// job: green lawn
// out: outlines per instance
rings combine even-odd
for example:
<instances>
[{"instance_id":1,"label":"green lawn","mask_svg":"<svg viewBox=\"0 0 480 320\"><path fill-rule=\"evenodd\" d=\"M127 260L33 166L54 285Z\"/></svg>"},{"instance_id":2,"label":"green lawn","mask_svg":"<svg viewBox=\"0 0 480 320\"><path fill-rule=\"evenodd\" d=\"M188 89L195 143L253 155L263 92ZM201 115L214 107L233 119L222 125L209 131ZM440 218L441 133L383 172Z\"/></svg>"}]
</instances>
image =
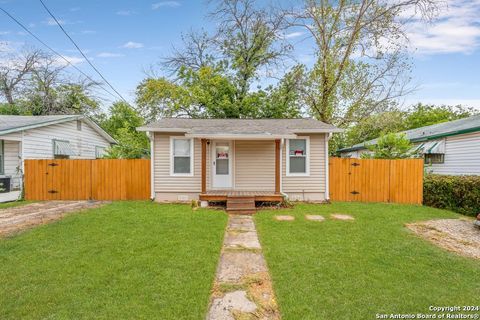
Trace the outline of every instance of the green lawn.
<instances>
[{"instance_id":1,"label":"green lawn","mask_svg":"<svg viewBox=\"0 0 480 320\"><path fill-rule=\"evenodd\" d=\"M14 201L10 202L0 203L0 209L4 209L14 207L20 206L32 203L34 203L34 201L26 201L23 200L19 201Z\"/></svg>"},{"instance_id":2,"label":"green lawn","mask_svg":"<svg viewBox=\"0 0 480 320\"><path fill-rule=\"evenodd\" d=\"M162 205L146 202L117 202L101 208L69 216L58 222L38 227L8 239L0 239L0 319L201 319L205 316L223 238L227 217L221 212L210 210L200 210L193 212L187 205Z\"/></svg>"},{"instance_id":3,"label":"green lawn","mask_svg":"<svg viewBox=\"0 0 480 320\"><path fill-rule=\"evenodd\" d=\"M408 313L421 312L428 313L429 305L444 306L478 304L480 293L480 261L464 258L445 251L414 235L403 226L408 222L440 218L455 218L460 216L450 212L426 207L383 204L336 203L329 205L297 204L294 209L275 211L263 211L255 216L259 236L272 278L280 309L284 320L293 319L374 319L376 313ZM355 221L340 221L328 219L330 213L345 213L355 217ZM324 222L305 221L304 214L320 214L328 218ZM295 221L277 221L272 218L277 214L290 214L296 217Z\"/></svg>"}]
</instances>

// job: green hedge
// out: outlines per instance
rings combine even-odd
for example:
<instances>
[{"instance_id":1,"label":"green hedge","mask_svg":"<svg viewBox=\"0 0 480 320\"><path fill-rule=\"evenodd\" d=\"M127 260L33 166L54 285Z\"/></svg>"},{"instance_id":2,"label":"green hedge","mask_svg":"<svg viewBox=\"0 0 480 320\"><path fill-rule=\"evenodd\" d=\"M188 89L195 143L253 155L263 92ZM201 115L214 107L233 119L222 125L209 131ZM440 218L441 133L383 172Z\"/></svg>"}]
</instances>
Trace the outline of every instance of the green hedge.
<instances>
[{"instance_id":1,"label":"green hedge","mask_svg":"<svg viewBox=\"0 0 480 320\"><path fill-rule=\"evenodd\" d=\"M424 180L424 205L451 210L469 216L476 216L480 211L480 176L456 176L444 175L426 174Z\"/></svg>"}]
</instances>

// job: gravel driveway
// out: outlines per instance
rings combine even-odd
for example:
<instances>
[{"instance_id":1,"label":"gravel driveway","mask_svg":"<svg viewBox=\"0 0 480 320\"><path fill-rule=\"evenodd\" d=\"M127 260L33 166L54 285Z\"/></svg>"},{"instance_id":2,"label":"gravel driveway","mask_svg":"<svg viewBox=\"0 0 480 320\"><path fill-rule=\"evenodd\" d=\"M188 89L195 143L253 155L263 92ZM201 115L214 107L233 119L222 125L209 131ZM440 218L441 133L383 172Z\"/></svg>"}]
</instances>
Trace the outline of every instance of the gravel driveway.
<instances>
[{"instance_id":1,"label":"gravel driveway","mask_svg":"<svg viewBox=\"0 0 480 320\"><path fill-rule=\"evenodd\" d=\"M95 208L107 203L100 201L47 201L43 202L33 203L5 209L0 209L0 236L7 236L22 230L30 228L41 224L45 224L60 219L70 213L86 209Z\"/></svg>"},{"instance_id":2,"label":"gravel driveway","mask_svg":"<svg viewBox=\"0 0 480 320\"><path fill-rule=\"evenodd\" d=\"M408 224L407 227L411 230L437 245L445 249L459 254L465 256L473 258L480 259L480 231L478 228L474 227L473 220L455 219L440 219Z\"/></svg>"}]
</instances>

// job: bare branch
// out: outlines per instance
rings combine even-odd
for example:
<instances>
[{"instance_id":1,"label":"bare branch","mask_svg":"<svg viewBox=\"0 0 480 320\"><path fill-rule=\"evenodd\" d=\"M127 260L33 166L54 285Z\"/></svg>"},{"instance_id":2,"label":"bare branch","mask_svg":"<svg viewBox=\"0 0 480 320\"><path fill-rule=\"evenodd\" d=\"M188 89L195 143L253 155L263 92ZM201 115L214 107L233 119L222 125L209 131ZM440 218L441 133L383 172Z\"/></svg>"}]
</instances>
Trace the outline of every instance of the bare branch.
<instances>
[{"instance_id":1,"label":"bare branch","mask_svg":"<svg viewBox=\"0 0 480 320\"><path fill-rule=\"evenodd\" d=\"M303 10L289 10L290 26L304 28L315 41L317 48L317 62L306 78L304 92L305 101L320 120L346 125L358 117L387 108L398 98L412 91L408 86L410 65L405 52L405 45L408 38L403 25L408 14L413 11L429 22L438 12L441 0L401 0L397 1L381 0L362 0L358 1L344 0L304 0Z\"/></svg>"}]
</instances>

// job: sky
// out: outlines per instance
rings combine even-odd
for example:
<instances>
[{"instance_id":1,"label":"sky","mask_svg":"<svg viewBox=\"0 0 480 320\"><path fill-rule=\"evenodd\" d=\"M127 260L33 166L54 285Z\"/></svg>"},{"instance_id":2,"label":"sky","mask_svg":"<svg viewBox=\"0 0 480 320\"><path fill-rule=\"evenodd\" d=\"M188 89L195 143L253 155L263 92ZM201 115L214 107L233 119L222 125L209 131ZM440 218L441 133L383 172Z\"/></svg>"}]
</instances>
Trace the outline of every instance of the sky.
<instances>
[{"instance_id":1,"label":"sky","mask_svg":"<svg viewBox=\"0 0 480 320\"><path fill-rule=\"evenodd\" d=\"M146 70L170 54L173 46L181 46L181 34L196 29L214 30L215 24L207 16L209 8L205 0L146 1L108 0L43 0L92 62L118 91L129 101L134 102L136 86L146 77ZM427 25L419 21L413 21L407 26L413 63L412 84L416 86L416 91L401 100L405 107L416 102L455 105L460 104L480 109L480 0L451 0L442 10L435 21ZM95 79L99 78L49 16L38 0L0 0L0 6L23 23L42 40L66 57L74 64ZM13 52L25 46L43 47L37 42L0 11L0 50ZM297 60L308 64L313 61L311 41L301 41L306 35L300 30L293 30L286 35L295 46L294 54Z\"/></svg>"}]
</instances>

